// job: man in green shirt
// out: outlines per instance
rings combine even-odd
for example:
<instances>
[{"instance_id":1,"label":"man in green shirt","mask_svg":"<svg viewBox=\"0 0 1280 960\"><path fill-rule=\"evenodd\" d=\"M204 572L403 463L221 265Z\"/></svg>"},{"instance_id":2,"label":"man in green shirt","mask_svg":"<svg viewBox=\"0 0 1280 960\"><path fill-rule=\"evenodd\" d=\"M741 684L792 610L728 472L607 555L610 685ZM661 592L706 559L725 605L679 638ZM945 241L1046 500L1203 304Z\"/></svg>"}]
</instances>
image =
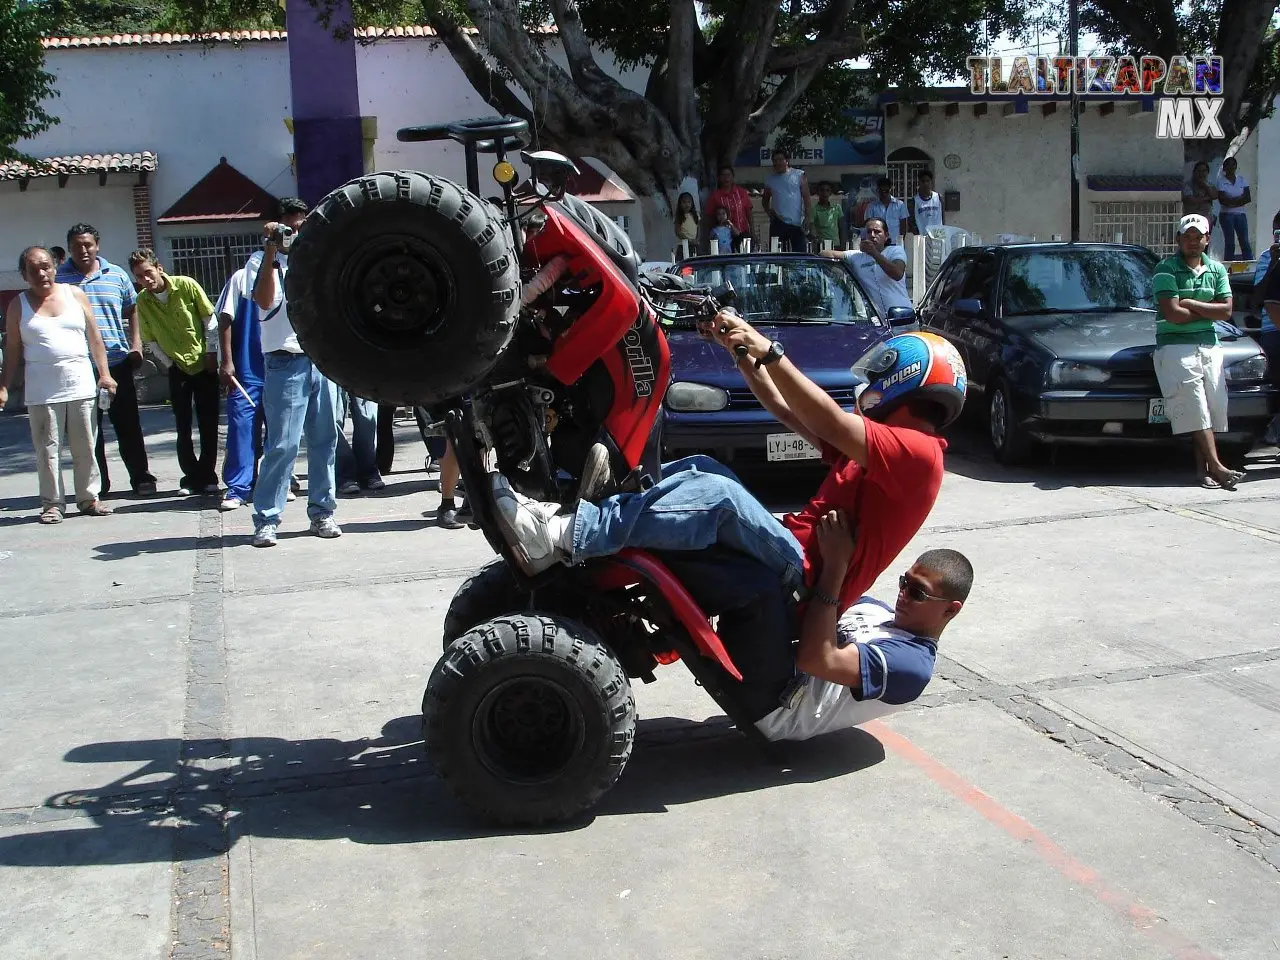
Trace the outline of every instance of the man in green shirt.
<instances>
[{"instance_id":1,"label":"man in green shirt","mask_svg":"<svg viewBox=\"0 0 1280 960\"><path fill-rule=\"evenodd\" d=\"M220 490L216 469L220 396L216 354L218 330L214 307L197 281L188 277L167 275L150 248L136 250L128 260L134 279L142 289L138 297L137 315L142 340L159 364L167 368L177 435L177 455L183 475L180 484L183 493L217 494ZM200 437L200 456L195 454L192 436L192 410L194 406Z\"/></svg>"},{"instance_id":2,"label":"man in green shirt","mask_svg":"<svg viewBox=\"0 0 1280 960\"><path fill-rule=\"evenodd\" d=\"M1213 323L1231 318L1232 299L1226 267L1206 255L1209 239L1209 223L1203 215L1189 214L1180 219L1177 236L1178 253L1159 262L1152 277L1152 286L1159 312L1154 360L1156 373L1165 402L1165 409L1175 435L1192 434L1201 486L1234 490L1243 474L1226 467L1219 458L1213 433L1227 430L1227 394L1222 355Z\"/></svg>"},{"instance_id":3,"label":"man in green shirt","mask_svg":"<svg viewBox=\"0 0 1280 960\"><path fill-rule=\"evenodd\" d=\"M832 201L832 188L829 183L821 182L817 189L818 200L812 209L811 219L813 235L818 250L823 249L823 241L830 241L833 249L842 246L841 228L842 212L841 207Z\"/></svg>"}]
</instances>

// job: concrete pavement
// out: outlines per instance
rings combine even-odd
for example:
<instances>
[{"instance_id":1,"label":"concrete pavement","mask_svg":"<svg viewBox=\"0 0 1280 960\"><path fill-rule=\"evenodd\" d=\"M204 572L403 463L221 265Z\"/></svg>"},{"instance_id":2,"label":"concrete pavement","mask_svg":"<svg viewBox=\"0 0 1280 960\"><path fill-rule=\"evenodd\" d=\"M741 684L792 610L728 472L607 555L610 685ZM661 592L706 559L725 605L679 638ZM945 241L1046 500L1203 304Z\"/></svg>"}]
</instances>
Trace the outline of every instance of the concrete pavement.
<instances>
[{"instance_id":1,"label":"concrete pavement","mask_svg":"<svg viewBox=\"0 0 1280 960\"><path fill-rule=\"evenodd\" d=\"M220 515L211 499L113 500L117 515L40 528L26 417L0 415L0 730L7 761L0 770L0 958L555 958L1012 957L1280 957L1280 646L1280 462L1257 459L1236 495L1181 485L1180 460L1074 458L1016 473L992 466L972 439L955 443L940 502L924 532L880 583L883 593L918 548L952 545L972 557L980 577L966 611L942 640L940 672L919 704L881 724L790 747L782 766L759 760L679 666L636 688L641 732L627 773L590 819L543 832L495 831L473 822L426 769L416 735L421 693L439 650L439 624L456 585L490 554L478 533L440 530L421 514L436 505L411 428L385 494L340 501L341 540L308 537L303 501L289 505L277 549L251 549L248 511ZM167 409L145 412L153 471L170 491L178 480ZM771 483L778 502L802 500L808 491Z\"/></svg>"}]
</instances>

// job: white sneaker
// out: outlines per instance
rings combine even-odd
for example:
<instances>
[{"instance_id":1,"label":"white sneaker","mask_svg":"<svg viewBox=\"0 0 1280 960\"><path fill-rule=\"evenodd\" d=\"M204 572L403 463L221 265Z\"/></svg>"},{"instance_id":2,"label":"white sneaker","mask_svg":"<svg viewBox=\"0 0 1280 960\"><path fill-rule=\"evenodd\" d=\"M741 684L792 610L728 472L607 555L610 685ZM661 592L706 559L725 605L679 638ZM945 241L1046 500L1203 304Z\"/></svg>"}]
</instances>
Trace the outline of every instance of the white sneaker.
<instances>
[{"instance_id":1,"label":"white sneaker","mask_svg":"<svg viewBox=\"0 0 1280 960\"><path fill-rule=\"evenodd\" d=\"M286 495L286 502L292 502L297 499L297 495L293 489L289 489Z\"/></svg>"},{"instance_id":2,"label":"white sneaker","mask_svg":"<svg viewBox=\"0 0 1280 960\"><path fill-rule=\"evenodd\" d=\"M529 575L535 575L549 568L564 558L564 553L557 544L559 530L552 527L563 526L564 517L558 525L551 523L561 512L560 504L537 502L514 491L504 477L496 474L493 483L497 509L497 522L522 569Z\"/></svg>"},{"instance_id":3,"label":"white sneaker","mask_svg":"<svg viewBox=\"0 0 1280 960\"><path fill-rule=\"evenodd\" d=\"M234 496L227 496L220 502L219 509L224 512L229 512L238 509L243 505L243 501Z\"/></svg>"},{"instance_id":4,"label":"white sneaker","mask_svg":"<svg viewBox=\"0 0 1280 960\"><path fill-rule=\"evenodd\" d=\"M273 547L277 545L277 526L274 524L265 524L256 530L252 543L254 547Z\"/></svg>"},{"instance_id":5,"label":"white sneaker","mask_svg":"<svg viewBox=\"0 0 1280 960\"><path fill-rule=\"evenodd\" d=\"M310 525L310 531L321 538L328 539L339 538L342 534L342 530L334 520L332 516L327 516L312 521Z\"/></svg>"}]
</instances>

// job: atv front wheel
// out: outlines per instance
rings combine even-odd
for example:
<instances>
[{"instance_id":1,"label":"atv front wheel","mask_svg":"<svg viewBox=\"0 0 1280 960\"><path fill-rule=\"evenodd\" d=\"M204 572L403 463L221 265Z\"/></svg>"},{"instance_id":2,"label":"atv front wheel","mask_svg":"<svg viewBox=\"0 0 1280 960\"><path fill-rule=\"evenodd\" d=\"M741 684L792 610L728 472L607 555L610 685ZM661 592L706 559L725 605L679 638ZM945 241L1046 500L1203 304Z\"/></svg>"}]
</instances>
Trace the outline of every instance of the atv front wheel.
<instances>
[{"instance_id":1,"label":"atv front wheel","mask_svg":"<svg viewBox=\"0 0 1280 960\"><path fill-rule=\"evenodd\" d=\"M591 630L571 620L535 615L509 615L477 625L458 639L436 666L428 682L423 702L423 730L428 759L461 801L487 819L506 825L533 825L566 820L592 807L622 774L633 745L636 721L634 700L627 676L614 655Z\"/></svg>"},{"instance_id":2,"label":"atv front wheel","mask_svg":"<svg viewBox=\"0 0 1280 960\"><path fill-rule=\"evenodd\" d=\"M325 375L361 398L403 405L433 405L470 392L491 371L512 338L520 300L519 263L509 230L496 207L449 180L410 171L392 171L364 176L330 193L308 216L290 250L286 284L288 315L304 350Z\"/></svg>"}]
</instances>

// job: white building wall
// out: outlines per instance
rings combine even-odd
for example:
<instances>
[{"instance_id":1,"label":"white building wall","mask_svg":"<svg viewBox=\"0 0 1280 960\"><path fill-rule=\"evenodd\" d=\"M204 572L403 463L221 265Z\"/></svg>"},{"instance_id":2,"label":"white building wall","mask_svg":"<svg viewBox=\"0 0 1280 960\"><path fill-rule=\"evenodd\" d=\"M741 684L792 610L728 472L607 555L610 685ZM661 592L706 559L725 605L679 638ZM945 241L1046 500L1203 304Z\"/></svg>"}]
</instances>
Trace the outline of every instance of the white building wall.
<instances>
[{"instance_id":1,"label":"white building wall","mask_svg":"<svg viewBox=\"0 0 1280 960\"><path fill-rule=\"evenodd\" d=\"M1256 216L1251 215L1250 222L1254 234L1255 250L1259 252L1272 244L1272 219L1280 209L1280 96L1274 103L1276 110L1270 117L1260 123L1253 140L1256 146L1258 165L1256 176L1249 181L1254 184L1254 192Z\"/></svg>"}]
</instances>

